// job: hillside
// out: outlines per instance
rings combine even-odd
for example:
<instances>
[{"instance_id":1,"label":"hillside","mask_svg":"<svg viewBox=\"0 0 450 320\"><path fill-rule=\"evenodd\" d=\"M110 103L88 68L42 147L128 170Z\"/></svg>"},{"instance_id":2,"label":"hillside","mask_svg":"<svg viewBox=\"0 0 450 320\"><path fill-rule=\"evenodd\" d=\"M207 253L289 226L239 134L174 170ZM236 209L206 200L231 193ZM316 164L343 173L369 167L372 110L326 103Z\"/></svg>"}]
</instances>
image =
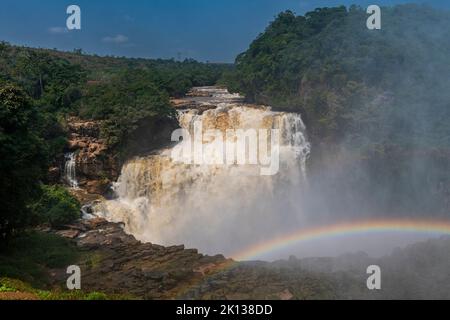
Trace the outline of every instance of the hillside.
<instances>
[{"instance_id":1,"label":"hillside","mask_svg":"<svg viewBox=\"0 0 450 320\"><path fill-rule=\"evenodd\" d=\"M371 211L387 214L445 215L449 210L450 188L450 127L449 88L450 70L450 13L418 5L401 5L382 8L382 30L368 30L365 26L367 15L364 8L354 6L317 9L300 17L289 11L281 13L250 45L248 49L236 58L234 73L226 73L225 80L229 87L246 95L249 100L283 109L299 111L305 122L313 146L309 166L321 182L317 187L317 192L323 192L330 201L335 201L330 207L347 211L362 207ZM341 191L336 194L334 185L340 185Z\"/></svg>"}]
</instances>

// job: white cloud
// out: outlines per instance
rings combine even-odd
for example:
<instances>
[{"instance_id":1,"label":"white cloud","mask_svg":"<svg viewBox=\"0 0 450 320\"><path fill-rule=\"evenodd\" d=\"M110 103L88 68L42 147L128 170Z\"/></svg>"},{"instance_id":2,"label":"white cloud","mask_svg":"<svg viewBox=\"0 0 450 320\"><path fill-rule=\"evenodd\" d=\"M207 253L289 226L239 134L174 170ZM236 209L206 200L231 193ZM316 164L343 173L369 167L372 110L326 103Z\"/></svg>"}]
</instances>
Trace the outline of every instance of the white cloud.
<instances>
[{"instance_id":1,"label":"white cloud","mask_svg":"<svg viewBox=\"0 0 450 320\"><path fill-rule=\"evenodd\" d=\"M119 34L117 35L112 37L110 36L105 37L101 40L106 43L122 44L128 42L128 37L127 37L123 35Z\"/></svg>"},{"instance_id":2,"label":"white cloud","mask_svg":"<svg viewBox=\"0 0 450 320\"><path fill-rule=\"evenodd\" d=\"M52 34L63 34L68 32L68 30L66 28L62 27L50 27L48 30L49 33Z\"/></svg>"}]
</instances>

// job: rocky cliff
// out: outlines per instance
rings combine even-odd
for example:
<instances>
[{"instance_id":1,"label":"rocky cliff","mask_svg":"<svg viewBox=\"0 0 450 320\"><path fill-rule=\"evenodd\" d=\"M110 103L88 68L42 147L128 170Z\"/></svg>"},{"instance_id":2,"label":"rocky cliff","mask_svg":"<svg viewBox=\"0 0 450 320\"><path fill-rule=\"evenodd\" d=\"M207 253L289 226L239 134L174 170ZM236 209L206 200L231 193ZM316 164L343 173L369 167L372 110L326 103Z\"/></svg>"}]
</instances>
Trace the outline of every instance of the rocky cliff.
<instances>
[{"instance_id":1,"label":"rocky cliff","mask_svg":"<svg viewBox=\"0 0 450 320\"><path fill-rule=\"evenodd\" d=\"M109 149L105 141L100 138L100 130L101 122L97 121L87 121L74 118L68 118L69 140L68 149L75 154L76 172L79 187L86 190L89 194L105 194L107 191L112 181L116 180L120 171L120 162L117 155Z\"/></svg>"},{"instance_id":2,"label":"rocky cliff","mask_svg":"<svg viewBox=\"0 0 450 320\"><path fill-rule=\"evenodd\" d=\"M212 256L202 255L195 249L186 249L183 245L166 247L150 243L141 243L132 236L125 233L121 224L108 222L100 218L82 220L55 232L59 235L71 239L84 254L78 263L81 269L82 289L87 292L99 291L111 294L126 294L138 299L277 299L334 298L332 283L322 276L300 270L289 272L272 267L268 262L239 263L220 255ZM67 278L66 270L53 270L53 285L57 287L64 286Z\"/></svg>"},{"instance_id":3,"label":"rocky cliff","mask_svg":"<svg viewBox=\"0 0 450 320\"><path fill-rule=\"evenodd\" d=\"M177 123L175 119L164 118L158 119L144 119L139 122L135 131L130 134L123 147L110 147L101 136L102 121L84 120L75 117L67 118L69 137L67 151L74 154L77 185L80 188L74 193L81 197L82 203L86 197L91 198L97 195L108 195L111 191L111 185L119 176L122 164L129 158L138 155L144 155L150 153L171 143L170 137L173 130L177 127ZM58 176L64 180L64 159L60 159L60 166L50 169L50 175L53 182Z\"/></svg>"}]
</instances>

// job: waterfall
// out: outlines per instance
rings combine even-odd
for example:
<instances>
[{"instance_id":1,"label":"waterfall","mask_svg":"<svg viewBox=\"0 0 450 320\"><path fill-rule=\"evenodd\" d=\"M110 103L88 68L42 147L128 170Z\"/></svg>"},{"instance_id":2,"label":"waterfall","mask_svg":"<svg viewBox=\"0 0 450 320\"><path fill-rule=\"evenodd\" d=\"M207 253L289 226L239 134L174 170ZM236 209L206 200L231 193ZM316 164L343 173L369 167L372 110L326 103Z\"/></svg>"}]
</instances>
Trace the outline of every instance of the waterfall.
<instances>
[{"instance_id":1,"label":"waterfall","mask_svg":"<svg viewBox=\"0 0 450 320\"><path fill-rule=\"evenodd\" d=\"M76 178L76 153L72 152L74 153L67 153L65 156L64 177L65 180L68 185L72 188L78 188L78 182Z\"/></svg>"},{"instance_id":2,"label":"waterfall","mask_svg":"<svg viewBox=\"0 0 450 320\"><path fill-rule=\"evenodd\" d=\"M196 109L185 110L179 113L179 122L181 127L192 133L196 121L201 121L204 130L213 129L223 133L231 129L278 129L280 133L279 160L279 171L276 175L265 176L259 175L255 165L239 165L235 163L215 164L188 164L175 161L171 158L171 153L186 141L180 142L175 146L145 157L138 157L130 160L123 166L120 177L113 187L118 199L103 201L95 207L96 214L115 222L124 222L126 231L140 240L166 245L181 244L197 248L206 253L221 253L230 254L240 248L301 224L303 216L298 208L307 185L306 162L310 152L310 146L305 136L305 127L299 114L272 111L270 107L257 107L231 103L219 103L216 108L201 112ZM206 153L215 148L215 142L205 138L202 142Z\"/></svg>"}]
</instances>

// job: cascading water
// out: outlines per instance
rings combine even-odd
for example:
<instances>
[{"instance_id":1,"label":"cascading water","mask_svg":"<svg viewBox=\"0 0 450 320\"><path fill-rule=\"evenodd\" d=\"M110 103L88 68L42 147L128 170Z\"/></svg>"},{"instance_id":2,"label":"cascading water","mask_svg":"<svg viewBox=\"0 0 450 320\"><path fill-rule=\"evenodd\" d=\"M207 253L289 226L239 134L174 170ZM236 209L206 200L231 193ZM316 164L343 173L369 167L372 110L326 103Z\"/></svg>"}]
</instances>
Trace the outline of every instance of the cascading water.
<instances>
[{"instance_id":1,"label":"cascading water","mask_svg":"<svg viewBox=\"0 0 450 320\"><path fill-rule=\"evenodd\" d=\"M276 175L264 176L255 173L255 165L223 164L186 164L172 160L171 153L186 141L179 143L172 148L161 150L158 154L132 159L123 166L120 177L114 187L118 199L106 201L96 206L96 214L116 222L124 222L126 230L140 240L166 245L181 244L196 248L206 253L219 253L231 254L241 248L300 225L302 221L302 214L298 208L306 183L306 161L311 147L305 137L305 127L299 115L294 113L276 112L267 107L253 107L246 105L226 102L201 113L196 109L183 110L179 115L179 122L181 127L193 134L195 121L201 121L204 130L213 129L223 133L231 129L278 129L280 133L279 156L279 170ZM212 150L216 142L204 138L202 142L205 150ZM220 97L216 95L214 99L227 98L225 92L220 92Z\"/></svg>"},{"instance_id":2,"label":"cascading water","mask_svg":"<svg viewBox=\"0 0 450 320\"><path fill-rule=\"evenodd\" d=\"M76 176L76 154L74 153L69 153L65 155L64 178L67 184L72 188L78 188L78 182Z\"/></svg>"}]
</instances>

